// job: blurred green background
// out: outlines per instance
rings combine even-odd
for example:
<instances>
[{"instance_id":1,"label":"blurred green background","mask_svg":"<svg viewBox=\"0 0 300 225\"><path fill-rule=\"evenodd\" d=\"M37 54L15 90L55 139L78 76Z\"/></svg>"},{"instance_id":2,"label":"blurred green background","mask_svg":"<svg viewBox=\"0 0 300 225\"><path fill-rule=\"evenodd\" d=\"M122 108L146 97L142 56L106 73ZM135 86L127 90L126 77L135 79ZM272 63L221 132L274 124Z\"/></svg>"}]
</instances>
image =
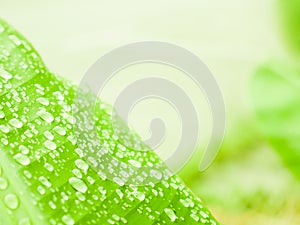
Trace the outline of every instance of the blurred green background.
<instances>
[{"instance_id":1,"label":"blurred green background","mask_svg":"<svg viewBox=\"0 0 300 225\"><path fill-rule=\"evenodd\" d=\"M277 1L273 0L235 0L219 1L215 0L165 1L42 1L35 0L21 1L12 0L8 1L0 0L0 16L13 25L31 41L41 55L50 69L74 82L79 82L90 65L105 53L115 48L135 41L148 40L156 40L170 42L184 47L197 54L208 66L214 75L223 93L227 111L227 126L226 135L219 155L214 163L207 171L200 173L198 169L201 156L210 136L211 125L209 109L204 96L191 81L174 69L159 65L149 65L135 66L120 72L109 84L101 97L111 103L126 84L146 76L157 74L181 85L191 98L198 110L200 117L199 149L179 175L193 191L199 195L222 224L233 225L251 225L255 224L274 225L293 225L300 224L300 186L297 178L300 153L298 130L300 97L298 93L300 80L298 63L300 11L300 0ZM149 136L148 123L155 114L165 118L168 134L166 141L156 152L166 159L180 139L180 123L175 112L161 102L149 101L137 106L130 116L130 124L144 137ZM288 84L283 87L279 84L283 83L287 75ZM278 80L274 74L279 74L282 80Z\"/></svg>"}]
</instances>

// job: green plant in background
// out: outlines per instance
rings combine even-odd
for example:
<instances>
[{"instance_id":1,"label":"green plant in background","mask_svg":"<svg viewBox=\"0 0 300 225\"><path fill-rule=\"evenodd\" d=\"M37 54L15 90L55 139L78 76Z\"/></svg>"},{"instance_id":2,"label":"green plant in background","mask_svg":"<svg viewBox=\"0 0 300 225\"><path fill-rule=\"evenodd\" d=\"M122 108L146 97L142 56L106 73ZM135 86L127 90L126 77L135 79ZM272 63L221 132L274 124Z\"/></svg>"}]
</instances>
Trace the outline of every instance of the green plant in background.
<instances>
[{"instance_id":1,"label":"green plant in background","mask_svg":"<svg viewBox=\"0 0 300 225\"><path fill-rule=\"evenodd\" d=\"M259 68L256 72L251 86L255 112L263 133L279 153L287 167L290 168L296 177L300 178L300 167L299 163L300 159L300 95L299 91L300 85L300 69L298 64L269 63ZM289 38L289 43L293 48L294 51L300 53L300 0L279 0L280 11L286 33Z\"/></svg>"},{"instance_id":2,"label":"green plant in background","mask_svg":"<svg viewBox=\"0 0 300 225\"><path fill-rule=\"evenodd\" d=\"M252 85L252 90L254 105L259 123L265 136L269 139L271 143L279 153L286 165L286 166L290 168L299 179L300 177L300 167L299 163L300 159L300 108L300 69L292 66L285 66L273 63L268 65L263 66L258 69L254 77Z\"/></svg>"},{"instance_id":3,"label":"green plant in background","mask_svg":"<svg viewBox=\"0 0 300 225\"><path fill-rule=\"evenodd\" d=\"M46 67L38 54L31 45L18 33L4 21L0 20L0 188L0 224L6 225L53 224L162 224L218 224L199 199L188 190L177 176L172 176L156 184L144 186L125 185L121 183L111 181L102 174L97 173L82 155L73 131L72 104L77 88L50 72ZM126 137L116 137L113 132L111 117L111 108L100 101L95 113L97 128L102 141L107 147L112 156L126 165L133 161L135 166L141 166L146 163L155 162L161 160L152 152L143 155L137 154L121 145L121 138L132 141L140 140L128 130Z\"/></svg>"},{"instance_id":4,"label":"green plant in background","mask_svg":"<svg viewBox=\"0 0 300 225\"><path fill-rule=\"evenodd\" d=\"M286 35L290 45L294 52L296 52L300 55L300 25L299 27L300 21L300 0L279 0L279 3L280 11L283 23L283 27L286 33Z\"/></svg>"}]
</instances>

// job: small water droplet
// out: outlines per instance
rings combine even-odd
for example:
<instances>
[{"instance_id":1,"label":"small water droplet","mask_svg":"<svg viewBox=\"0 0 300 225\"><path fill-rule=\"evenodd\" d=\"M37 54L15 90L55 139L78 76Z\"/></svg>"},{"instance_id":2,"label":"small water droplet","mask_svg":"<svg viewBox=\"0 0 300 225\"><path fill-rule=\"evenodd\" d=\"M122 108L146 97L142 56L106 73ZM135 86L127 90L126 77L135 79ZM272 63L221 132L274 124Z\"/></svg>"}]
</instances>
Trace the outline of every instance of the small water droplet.
<instances>
[{"instance_id":1,"label":"small water droplet","mask_svg":"<svg viewBox=\"0 0 300 225\"><path fill-rule=\"evenodd\" d=\"M10 130L8 126L4 125L0 125L0 130L4 133L9 133Z\"/></svg>"},{"instance_id":2,"label":"small water droplet","mask_svg":"<svg viewBox=\"0 0 300 225\"><path fill-rule=\"evenodd\" d=\"M66 135L66 130L64 128L57 126L53 129L57 134L58 134L62 136Z\"/></svg>"},{"instance_id":3,"label":"small water droplet","mask_svg":"<svg viewBox=\"0 0 300 225\"><path fill-rule=\"evenodd\" d=\"M119 177L115 177L114 176L113 181L116 183L120 186L124 186L125 182L120 178Z\"/></svg>"},{"instance_id":4,"label":"small water droplet","mask_svg":"<svg viewBox=\"0 0 300 225\"><path fill-rule=\"evenodd\" d=\"M49 104L49 100L45 98L41 97L42 98L37 98L37 101L41 104L45 106L48 106Z\"/></svg>"},{"instance_id":5,"label":"small water droplet","mask_svg":"<svg viewBox=\"0 0 300 225\"><path fill-rule=\"evenodd\" d=\"M8 182L5 178L1 177L0 178L0 190L5 190L8 186Z\"/></svg>"},{"instance_id":6,"label":"small water droplet","mask_svg":"<svg viewBox=\"0 0 300 225\"><path fill-rule=\"evenodd\" d=\"M76 169L73 169L72 172L77 178L81 179L82 178L82 174L81 174L80 170Z\"/></svg>"},{"instance_id":7,"label":"small water droplet","mask_svg":"<svg viewBox=\"0 0 300 225\"><path fill-rule=\"evenodd\" d=\"M70 216L69 215L65 215L62 217L62 221L67 225L74 225L75 223L74 219Z\"/></svg>"},{"instance_id":8,"label":"small water droplet","mask_svg":"<svg viewBox=\"0 0 300 225\"><path fill-rule=\"evenodd\" d=\"M195 215L196 214L191 214L191 218L193 218L197 223L200 219L199 216Z\"/></svg>"},{"instance_id":9,"label":"small water droplet","mask_svg":"<svg viewBox=\"0 0 300 225\"><path fill-rule=\"evenodd\" d=\"M10 80L13 76L8 72L5 70L1 68L0 69L0 76L6 80Z\"/></svg>"},{"instance_id":10,"label":"small water droplet","mask_svg":"<svg viewBox=\"0 0 300 225\"><path fill-rule=\"evenodd\" d=\"M48 140L44 142L44 146L50 150L55 150L57 147L55 143L51 141Z\"/></svg>"},{"instance_id":11,"label":"small water droplet","mask_svg":"<svg viewBox=\"0 0 300 225\"><path fill-rule=\"evenodd\" d=\"M51 172L55 169L54 168L51 164L47 163L45 163L44 166L49 172Z\"/></svg>"},{"instance_id":12,"label":"small water droplet","mask_svg":"<svg viewBox=\"0 0 300 225\"><path fill-rule=\"evenodd\" d=\"M89 167L89 166L85 161L81 159L77 159L75 162L75 164L79 169L83 170L84 173L86 173Z\"/></svg>"},{"instance_id":13,"label":"small water droplet","mask_svg":"<svg viewBox=\"0 0 300 225\"><path fill-rule=\"evenodd\" d=\"M174 222L177 218L177 217L173 210L169 208L165 208L164 211L172 222Z\"/></svg>"},{"instance_id":14,"label":"small water droplet","mask_svg":"<svg viewBox=\"0 0 300 225\"><path fill-rule=\"evenodd\" d=\"M38 185L37 190L41 195L44 195L46 192L45 188L41 186L39 186Z\"/></svg>"},{"instance_id":15,"label":"small water droplet","mask_svg":"<svg viewBox=\"0 0 300 225\"><path fill-rule=\"evenodd\" d=\"M45 186L49 188L53 185L49 182L49 180L43 176L41 176L40 178L39 176L39 181Z\"/></svg>"},{"instance_id":16,"label":"small water droplet","mask_svg":"<svg viewBox=\"0 0 300 225\"><path fill-rule=\"evenodd\" d=\"M23 123L19 120L15 118L14 118L10 120L9 123L11 125L16 128L21 128L23 125Z\"/></svg>"},{"instance_id":17,"label":"small water droplet","mask_svg":"<svg viewBox=\"0 0 300 225\"><path fill-rule=\"evenodd\" d=\"M156 170L151 170L150 173L151 176L159 180L163 179L162 178L162 173L160 171Z\"/></svg>"},{"instance_id":18,"label":"small water droplet","mask_svg":"<svg viewBox=\"0 0 300 225\"><path fill-rule=\"evenodd\" d=\"M38 112L37 111L37 115L45 121L45 122L50 123L54 121L54 118L52 114L43 110L42 110Z\"/></svg>"},{"instance_id":19,"label":"small water droplet","mask_svg":"<svg viewBox=\"0 0 300 225\"><path fill-rule=\"evenodd\" d=\"M85 201L85 196L80 192L76 192L76 194L77 198L81 201Z\"/></svg>"},{"instance_id":20,"label":"small water droplet","mask_svg":"<svg viewBox=\"0 0 300 225\"><path fill-rule=\"evenodd\" d=\"M6 118L5 117L5 115L3 111L1 109L0 112L0 119Z\"/></svg>"},{"instance_id":21,"label":"small water droplet","mask_svg":"<svg viewBox=\"0 0 300 225\"><path fill-rule=\"evenodd\" d=\"M19 149L22 153L23 154L27 155L29 153L29 149L25 146L24 145L20 145L19 148Z\"/></svg>"},{"instance_id":22,"label":"small water droplet","mask_svg":"<svg viewBox=\"0 0 300 225\"><path fill-rule=\"evenodd\" d=\"M143 201L145 198L145 194L141 192L135 192L134 195L138 200Z\"/></svg>"},{"instance_id":23,"label":"small water droplet","mask_svg":"<svg viewBox=\"0 0 300 225\"><path fill-rule=\"evenodd\" d=\"M64 97L61 92L57 91L55 92L53 92L53 95L58 99L56 100L63 101L64 99Z\"/></svg>"},{"instance_id":24,"label":"small water droplet","mask_svg":"<svg viewBox=\"0 0 300 225\"><path fill-rule=\"evenodd\" d=\"M54 202L50 201L49 204L50 208L54 210L54 209L58 208L57 207Z\"/></svg>"},{"instance_id":25,"label":"small water droplet","mask_svg":"<svg viewBox=\"0 0 300 225\"><path fill-rule=\"evenodd\" d=\"M69 182L75 190L76 190L80 192L85 193L87 190L88 189L84 181L80 179L73 177L72 176L69 180Z\"/></svg>"},{"instance_id":26,"label":"small water droplet","mask_svg":"<svg viewBox=\"0 0 300 225\"><path fill-rule=\"evenodd\" d=\"M54 135L50 132L49 131L46 131L45 130L44 135L47 139L52 141L54 139Z\"/></svg>"},{"instance_id":27,"label":"small water droplet","mask_svg":"<svg viewBox=\"0 0 300 225\"><path fill-rule=\"evenodd\" d=\"M127 161L133 166L137 168L140 168L141 167L141 163L139 161L133 160L132 159Z\"/></svg>"},{"instance_id":28,"label":"small water droplet","mask_svg":"<svg viewBox=\"0 0 300 225\"><path fill-rule=\"evenodd\" d=\"M14 210L18 208L19 204L19 200L15 194L7 194L4 199L4 202L6 206L10 209Z\"/></svg>"}]
</instances>

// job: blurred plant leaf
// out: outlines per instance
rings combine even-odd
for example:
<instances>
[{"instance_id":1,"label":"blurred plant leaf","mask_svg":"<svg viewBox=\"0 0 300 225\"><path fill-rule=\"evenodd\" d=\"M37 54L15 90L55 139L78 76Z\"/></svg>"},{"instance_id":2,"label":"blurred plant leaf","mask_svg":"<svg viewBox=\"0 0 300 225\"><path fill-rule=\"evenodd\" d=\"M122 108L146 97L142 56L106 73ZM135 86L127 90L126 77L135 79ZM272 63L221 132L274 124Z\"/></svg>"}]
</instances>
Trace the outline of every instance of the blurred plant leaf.
<instances>
[{"instance_id":1,"label":"blurred plant leaf","mask_svg":"<svg viewBox=\"0 0 300 225\"><path fill-rule=\"evenodd\" d=\"M289 167L298 178L300 178L300 90L300 69L295 66L288 66L272 63L261 67L256 72L251 87L254 106L258 121L263 133L269 140L273 146L279 153L287 167Z\"/></svg>"},{"instance_id":2,"label":"blurred plant leaf","mask_svg":"<svg viewBox=\"0 0 300 225\"><path fill-rule=\"evenodd\" d=\"M279 5L283 22L283 28L287 34L288 41L290 42L290 46L292 47L294 51L300 54L300 0L279 0Z\"/></svg>"}]
</instances>

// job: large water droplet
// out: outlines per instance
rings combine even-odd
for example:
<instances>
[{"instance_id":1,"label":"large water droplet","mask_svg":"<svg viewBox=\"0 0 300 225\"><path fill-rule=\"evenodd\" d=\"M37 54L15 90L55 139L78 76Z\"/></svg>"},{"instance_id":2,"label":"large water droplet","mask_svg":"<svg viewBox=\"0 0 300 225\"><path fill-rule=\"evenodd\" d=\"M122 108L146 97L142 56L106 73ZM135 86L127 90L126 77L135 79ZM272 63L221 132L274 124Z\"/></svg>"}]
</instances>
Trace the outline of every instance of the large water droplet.
<instances>
[{"instance_id":1,"label":"large water droplet","mask_svg":"<svg viewBox=\"0 0 300 225\"><path fill-rule=\"evenodd\" d=\"M14 210L17 209L19 205L19 201L18 197L14 194L7 194L4 199L4 202L6 206L10 209Z\"/></svg>"},{"instance_id":2,"label":"large water droplet","mask_svg":"<svg viewBox=\"0 0 300 225\"><path fill-rule=\"evenodd\" d=\"M13 158L21 165L26 166L30 164L30 160L28 156L18 153L19 154L16 154Z\"/></svg>"},{"instance_id":3,"label":"large water droplet","mask_svg":"<svg viewBox=\"0 0 300 225\"><path fill-rule=\"evenodd\" d=\"M88 189L84 181L80 179L73 177L72 176L69 180L69 182L75 190L76 190L80 192L85 193L87 190Z\"/></svg>"}]
</instances>

